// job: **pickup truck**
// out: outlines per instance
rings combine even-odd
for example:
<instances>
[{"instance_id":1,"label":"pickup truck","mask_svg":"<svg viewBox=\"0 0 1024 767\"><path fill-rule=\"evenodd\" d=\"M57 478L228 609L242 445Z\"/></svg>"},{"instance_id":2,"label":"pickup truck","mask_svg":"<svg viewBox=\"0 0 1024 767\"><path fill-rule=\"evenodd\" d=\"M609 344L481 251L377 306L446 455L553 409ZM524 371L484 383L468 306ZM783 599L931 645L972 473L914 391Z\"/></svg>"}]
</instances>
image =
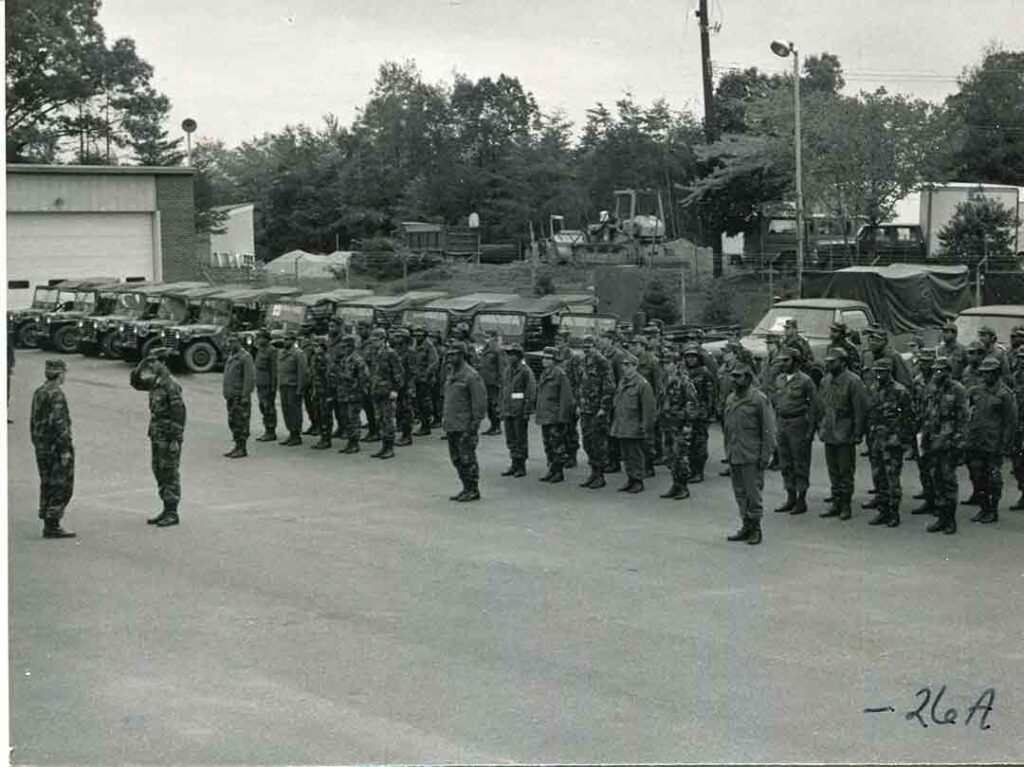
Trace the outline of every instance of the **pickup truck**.
<instances>
[{"instance_id":1,"label":"pickup truck","mask_svg":"<svg viewBox=\"0 0 1024 767\"><path fill-rule=\"evenodd\" d=\"M984 326L989 326L996 332L997 342L1008 348L1010 347L1010 335L1012 328L1018 325L1024 325L1024 304L1014 305L986 305L970 308L960 312L955 322L958 329L958 341L965 345L977 339L978 329Z\"/></svg>"}]
</instances>

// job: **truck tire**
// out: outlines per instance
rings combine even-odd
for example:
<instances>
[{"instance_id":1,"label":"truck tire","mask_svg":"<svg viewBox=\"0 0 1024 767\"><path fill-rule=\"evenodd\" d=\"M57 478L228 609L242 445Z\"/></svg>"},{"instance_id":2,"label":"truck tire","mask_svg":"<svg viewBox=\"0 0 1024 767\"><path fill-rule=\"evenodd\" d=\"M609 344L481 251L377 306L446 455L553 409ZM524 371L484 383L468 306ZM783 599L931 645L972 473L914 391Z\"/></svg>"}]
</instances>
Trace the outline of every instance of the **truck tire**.
<instances>
[{"instance_id":1,"label":"truck tire","mask_svg":"<svg viewBox=\"0 0 1024 767\"><path fill-rule=\"evenodd\" d=\"M21 348L37 348L37 343L34 331L34 323L24 323L16 330L16 345Z\"/></svg>"},{"instance_id":2,"label":"truck tire","mask_svg":"<svg viewBox=\"0 0 1024 767\"><path fill-rule=\"evenodd\" d=\"M52 339L53 348L60 353L65 354L73 353L77 350L78 340L78 329L73 325L65 325L54 332Z\"/></svg>"},{"instance_id":3,"label":"truck tire","mask_svg":"<svg viewBox=\"0 0 1024 767\"><path fill-rule=\"evenodd\" d=\"M216 366L218 359L218 354L216 349L211 343L204 341L197 341L188 347L183 354L185 366L193 373L207 373L212 371Z\"/></svg>"},{"instance_id":4,"label":"truck tire","mask_svg":"<svg viewBox=\"0 0 1024 767\"><path fill-rule=\"evenodd\" d=\"M99 346L100 352L107 357L113 359L120 359L122 356L118 347L115 343L116 338L115 333L111 332L106 334L100 339Z\"/></svg>"},{"instance_id":5,"label":"truck tire","mask_svg":"<svg viewBox=\"0 0 1024 767\"><path fill-rule=\"evenodd\" d=\"M138 358L140 359L145 358L154 347L162 345L162 341L159 336L157 336L147 340L142 346L141 353Z\"/></svg>"}]
</instances>

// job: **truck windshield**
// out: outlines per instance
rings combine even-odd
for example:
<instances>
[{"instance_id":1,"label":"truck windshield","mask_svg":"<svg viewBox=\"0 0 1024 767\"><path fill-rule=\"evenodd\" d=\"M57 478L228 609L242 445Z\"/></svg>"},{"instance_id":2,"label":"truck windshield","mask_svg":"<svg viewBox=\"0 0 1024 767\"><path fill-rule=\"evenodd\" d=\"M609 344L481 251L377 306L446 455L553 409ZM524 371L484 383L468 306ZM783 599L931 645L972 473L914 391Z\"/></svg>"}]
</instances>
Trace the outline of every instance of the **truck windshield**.
<instances>
[{"instance_id":1,"label":"truck windshield","mask_svg":"<svg viewBox=\"0 0 1024 767\"><path fill-rule=\"evenodd\" d=\"M490 330L496 331L501 338L521 338L524 333L526 321L525 315L519 314L479 314L474 320L472 331L472 338L482 340Z\"/></svg>"},{"instance_id":2,"label":"truck windshield","mask_svg":"<svg viewBox=\"0 0 1024 767\"><path fill-rule=\"evenodd\" d=\"M135 317L142 317L145 312L147 304L147 298L143 294L133 293L122 293L117 295L115 313Z\"/></svg>"},{"instance_id":3,"label":"truck windshield","mask_svg":"<svg viewBox=\"0 0 1024 767\"><path fill-rule=\"evenodd\" d=\"M76 299L77 292L72 290L58 289L57 306L58 311L65 311L69 309L73 306Z\"/></svg>"},{"instance_id":4,"label":"truck windshield","mask_svg":"<svg viewBox=\"0 0 1024 767\"><path fill-rule=\"evenodd\" d=\"M50 309L56 306L59 291L55 288L40 288L35 288L32 306L35 308Z\"/></svg>"},{"instance_id":5,"label":"truck windshield","mask_svg":"<svg viewBox=\"0 0 1024 767\"><path fill-rule=\"evenodd\" d=\"M579 339L586 335L600 336L607 331L616 329L617 325L615 318L607 317L564 315L560 318L559 330L567 330L572 338Z\"/></svg>"},{"instance_id":6,"label":"truck windshield","mask_svg":"<svg viewBox=\"0 0 1024 767\"><path fill-rule=\"evenodd\" d=\"M232 317L232 306L231 302L218 299L207 299L202 302L196 322L203 324L222 325L230 325Z\"/></svg>"},{"instance_id":7,"label":"truck windshield","mask_svg":"<svg viewBox=\"0 0 1024 767\"><path fill-rule=\"evenodd\" d=\"M444 338L447 334L448 325L449 319L448 314L442 310L406 310L403 314L403 323L413 327L422 327L426 328L428 332L439 332Z\"/></svg>"},{"instance_id":8,"label":"truck windshield","mask_svg":"<svg viewBox=\"0 0 1024 767\"><path fill-rule=\"evenodd\" d=\"M305 319L307 314L307 307L301 304L289 303L274 303L270 308L267 321L270 329L282 329L286 330L290 328L294 329L300 326Z\"/></svg>"},{"instance_id":9,"label":"truck windshield","mask_svg":"<svg viewBox=\"0 0 1024 767\"><path fill-rule=\"evenodd\" d=\"M799 333L805 337L818 338L828 338L830 326L834 320L834 310L829 308L797 307L774 307L766 313L752 333L755 336L766 336L769 332L776 333L783 333L787 319L796 319Z\"/></svg>"},{"instance_id":10,"label":"truck windshield","mask_svg":"<svg viewBox=\"0 0 1024 767\"><path fill-rule=\"evenodd\" d=\"M1010 334L1013 327L1024 323L1024 316L967 315L960 315L954 322L958 329L958 338L960 342L966 344L978 340L978 330L984 326L991 327L996 333L997 341L1008 347L1010 343Z\"/></svg>"},{"instance_id":11,"label":"truck windshield","mask_svg":"<svg viewBox=\"0 0 1024 767\"><path fill-rule=\"evenodd\" d=\"M169 320L180 323L186 321L188 307L187 300L181 297L173 296L161 296L159 307L155 315L157 319L165 320Z\"/></svg>"},{"instance_id":12,"label":"truck windshield","mask_svg":"<svg viewBox=\"0 0 1024 767\"><path fill-rule=\"evenodd\" d=\"M355 323L361 320L371 322L373 318L374 312L372 307L348 306L339 306L336 311L335 316L344 320L348 323Z\"/></svg>"},{"instance_id":13,"label":"truck windshield","mask_svg":"<svg viewBox=\"0 0 1024 767\"><path fill-rule=\"evenodd\" d=\"M75 295L73 308L78 311L84 311L90 313L95 309L97 299L97 295L95 291L77 291Z\"/></svg>"}]
</instances>

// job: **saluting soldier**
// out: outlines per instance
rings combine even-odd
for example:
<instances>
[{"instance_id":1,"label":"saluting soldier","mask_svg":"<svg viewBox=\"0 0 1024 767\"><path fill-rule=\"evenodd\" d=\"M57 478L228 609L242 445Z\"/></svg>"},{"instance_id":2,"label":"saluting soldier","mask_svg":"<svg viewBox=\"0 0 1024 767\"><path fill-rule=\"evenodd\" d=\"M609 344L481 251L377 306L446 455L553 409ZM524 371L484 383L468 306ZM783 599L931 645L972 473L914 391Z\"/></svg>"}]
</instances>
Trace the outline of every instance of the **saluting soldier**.
<instances>
[{"instance_id":1,"label":"saluting soldier","mask_svg":"<svg viewBox=\"0 0 1024 767\"><path fill-rule=\"evenodd\" d=\"M255 384L255 368L251 355L242 346L237 334L231 333L225 337L226 358L224 363L222 389L226 405L229 427L235 447L224 455L231 459L247 457L247 441L250 434L251 412L251 397Z\"/></svg>"},{"instance_id":2,"label":"saluting soldier","mask_svg":"<svg viewBox=\"0 0 1024 767\"><path fill-rule=\"evenodd\" d=\"M892 378L892 362L887 359L879 359L872 363L877 384L871 394L867 418L867 436L871 469L877 493L872 503L879 511L869 524L896 527L900 524L899 508L901 499L901 475L905 445L916 437L913 428L913 406L910 394L904 386Z\"/></svg>"},{"instance_id":3,"label":"saluting soldier","mask_svg":"<svg viewBox=\"0 0 1024 767\"><path fill-rule=\"evenodd\" d=\"M461 342L452 342L446 353L448 374L444 386L445 397L442 426L447 436L450 460L456 469L462 485L462 491L449 498L454 501L467 502L479 500L479 467L476 454L479 426L487 412L486 389L480 376L475 369L466 363L466 345Z\"/></svg>"},{"instance_id":4,"label":"saluting soldier","mask_svg":"<svg viewBox=\"0 0 1024 767\"><path fill-rule=\"evenodd\" d=\"M564 470L567 458L566 439L566 430L571 419L574 406L574 397L571 384L565 371L556 363L557 351L554 347L545 347L541 355L544 369L537 383L537 395L535 417L537 424L541 426L543 442L548 466L547 472L539 481L555 483L564 481Z\"/></svg>"},{"instance_id":5,"label":"saluting soldier","mask_svg":"<svg viewBox=\"0 0 1024 767\"><path fill-rule=\"evenodd\" d=\"M685 370L685 365L679 361L665 367L666 376L663 380L663 399L660 416L663 431L666 435L666 464L670 471L672 479L671 486L661 497L668 499L685 499L690 497L688 482L690 474L689 458L692 429L691 420L697 408L697 392Z\"/></svg>"},{"instance_id":6,"label":"saluting soldier","mask_svg":"<svg viewBox=\"0 0 1024 767\"><path fill-rule=\"evenodd\" d=\"M729 463L732 486L742 522L741 528L734 534L727 536L728 541L744 541L752 545L760 544L763 536L761 521L763 514L762 494L764 481L764 472L776 447L776 426L773 412L765 395L752 385L754 375L749 366L740 364L731 370L732 390L726 399L723 423L726 459Z\"/></svg>"},{"instance_id":7,"label":"saluting soldier","mask_svg":"<svg viewBox=\"0 0 1024 767\"><path fill-rule=\"evenodd\" d=\"M637 371L637 360L632 354L625 354L622 358L622 377L618 383L613 404L613 414L610 433L618 442L627 475L627 482L619 488L619 492L638 493L643 492L645 473L644 447L648 434L652 432L657 416L656 400L652 387Z\"/></svg>"},{"instance_id":8,"label":"saluting soldier","mask_svg":"<svg viewBox=\"0 0 1024 767\"><path fill-rule=\"evenodd\" d=\"M998 510L1002 489L1002 458L1013 455L1018 419L1016 403L1012 393L1002 382L1003 365L994 357L986 357L979 367L984 383L968 391L969 413L966 438L966 449L971 467L980 484L978 488L979 512L971 518L972 522L991 523L998 521Z\"/></svg>"},{"instance_id":9,"label":"saluting soldier","mask_svg":"<svg viewBox=\"0 0 1024 767\"><path fill-rule=\"evenodd\" d=\"M704 481L704 471L708 458L709 423L715 418L716 374L704 364L704 357L700 354L704 350L697 344L692 342L683 347L683 358L687 374L696 391L695 409L691 416L691 436L689 463L691 474L687 483L698 483Z\"/></svg>"},{"instance_id":10,"label":"saluting soldier","mask_svg":"<svg viewBox=\"0 0 1024 767\"><path fill-rule=\"evenodd\" d=\"M371 457L389 459L394 457L394 443L396 427L396 404L399 392L403 387L405 380L401 362L396 352L388 345L385 330L375 327L371 332L365 358L369 371L369 388L375 414L378 420L377 426L381 441L381 448Z\"/></svg>"},{"instance_id":11,"label":"saluting soldier","mask_svg":"<svg viewBox=\"0 0 1024 767\"><path fill-rule=\"evenodd\" d=\"M254 357L255 384L260 412L263 420L264 432L256 441L265 442L276 441L277 412L276 405L277 383L277 351L271 344L271 334L267 329L260 329L255 338L256 353Z\"/></svg>"},{"instance_id":12,"label":"saluting soldier","mask_svg":"<svg viewBox=\"0 0 1024 767\"><path fill-rule=\"evenodd\" d=\"M500 411L505 427L505 439L510 458L510 466L502 472L502 476L522 477L526 475L526 461L528 457L528 427L530 415L534 412L536 397L536 384L533 372L525 362L523 348L517 344L504 347L507 360L503 368L502 385L500 391Z\"/></svg>"},{"instance_id":13,"label":"saluting soldier","mask_svg":"<svg viewBox=\"0 0 1024 767\"><path fill-rule=\"evenodd\" d=\"M306 390L307 369L305 353L296 346L297 336L294 331L287 331L281 341L278 359L278 387L284 424L289 433L288 437L278 443L284 446L301 446L303 394Z\"/></svg>"},{"instance_id":14,"label":"saluting soldier","mask_svg":"<svg viewBox=\"0 0 1024 767\"><path fill-rule=\"evenodd\" d=\"M437 348L429 337L424 327L415 327L412 332L415 345L411 357L413 383L417 408L417 416L420 422L420 429L414 433L418 436L429 436L435 419L434 393L437 388L437 375L440 364Z\"/></svg>"},{"instance_id":15,"label":"saluting soldier","mask_svg":"<svg viewBox=\"0 0 1024 767\"><path fill-rule=\"evenodd\" d=\"M505 356L500 347L500 341L497 331L492 329L487 331L486 335L487 339L479 358L479 372L487 390L489 428L482 434L489 436L501 434L500 406L501 402L501 388L506 360Z\"/></svg>"},{"instance_id":16,"label":"saluting soldier","mask_svg":"<svg viewBox=\"0 0 1024 767\"><path fill-rule=\"evenodd\" d=\"M957 533L956 510L959 499L956 468L963 458L968 415L967 408L967 394L963 385L952 378L952 368L950 359L940 355L935 362L931 385L925 403L925 409L921 427L921 453L931 474L930 485L937 519L926 528L928 532Z\"/></svg>"},{"instance_id":17,"label":"saluting soldier","mask_svg":"<svg viewBox=\"0 0 1024 767\"><path fill-rule=\"evenodd\" d=\"M864 433L867 395L862 380L847 369L847 355L844 349L834 347L825 359L828 369L821 382L820 395L822 417L819 426L819 436L825 446L825 453L831 487L832 508L818 515L824 518L837 517L845 521L852 517L851 502L854 486L856 461L855 446L862 438Z\"/></svg>"},{"instance_id":18,"label":"saluting soldier","mask_svg":"<svg viewBox=\"0 0 1024 767\"><path fill-rule=\"evenodd\" d=\"M151 445L151 465L163 505L161 513L147 520L148 524L165 527L179 524L179 507L181 494L180 477L180 461L186 417L186 410L180 385L171 375L166 364L168 349L157 346L133 370L130 376L130 385L137 390L148 392L150 415L148 434Z\"/></svg>"},{"instance_id":19,"label":"saluting soldier","mask_svg":"<svg viewBox=\"0 0 1024 767\"><path fill-rule=\"evenodd\" d=\"M330 377L339 418L339 429L347 444L337 452L347 454L360 452L359 438L361 405L369 385L369 370L356 348L358 339L350 335L341 338L338 345L339 354L333 358Z\"/></svg>"},{"instance_id":20,"label":"saluting soldier","mask_svg":"<svg viewBox=\"0 0 1024 767\"><path fill-rule=\"evenodd\" d=\"M583 448L587 456L591 474L580 486L596 490L606 485L604 474L609 458L609 426L616 386L614 382L610 361L598 350L596 339L590 334L581 339L584 353L577 396L578 409L580 416Z\"/></svg>"},{"instance_id":21,"label":"saluting soldier","mask_svg":"<svg viewBox=\"0 0 1024 767\"><path fill-rule=\"evenodd\" d=\"M777 434L781 473L787 494L787 501L775 509L776 513L788 512L795 515L807 512L806 498L809 482L813 439L820 413L817 389L809 375L800 370L797 357L800 353L794 346L783 350L781 355L782 371L775 380L775 395L773 401L777 417Z\"/></svg>"},{"instance_id":22,"label":"saluting soldier","mask_svg":"<svg viewBox=\"0 0 1024 767\"><path fill-rule=\"evenodd\" d=\"M40 499L38 515L44 525L42 534L44 538L74 538L76 534L62 528L61 521L73 494L75 474L75 457L70 414L62 386L65 380L67 367L63 359L46 359L44 372L45 382L33 392L30 429L40 481Z\"/></svg>"}]
</instances>

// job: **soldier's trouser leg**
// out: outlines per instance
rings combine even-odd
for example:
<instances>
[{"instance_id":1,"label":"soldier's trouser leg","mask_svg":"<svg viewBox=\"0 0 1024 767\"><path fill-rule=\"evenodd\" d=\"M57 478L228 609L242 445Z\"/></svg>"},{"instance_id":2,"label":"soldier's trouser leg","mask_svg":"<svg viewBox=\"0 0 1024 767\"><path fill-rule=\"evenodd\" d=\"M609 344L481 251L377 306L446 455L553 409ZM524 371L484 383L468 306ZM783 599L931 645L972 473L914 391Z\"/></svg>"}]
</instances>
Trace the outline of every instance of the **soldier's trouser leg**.
<instances>
[{"instance_id":1,"label":"soldier's trouser leg","mask_svg":"<svg viewBox=\"0 0 1024 767\"><path fill-rule=\"evenodd\" d=\"M504 418L505 441L512 463L525 463L528 457L528 418L516 416Z\"/></svg>"},{"instance_id":2,"label":"soldier's trouser leg","mask_svg":"<svg viewBox=\"0 0 1024 767\"><path fill-rule=\"evenodd\" d=\"M982 455L975 451L966 451L966 458L969 478L972 485L972 490L974 494L981 495L984 491L984 460Z\"/></svg>"},{"instance_id":3,"label":"soldier's trouser leg","mask_svg":"<svg viewBox=\"0 0 1024 767\"><path fill-rule=\"evenodd\" d=\"M559 471L564 468L566 461L566 451L565 424L558 423L542 425L542 438L548 466L551 470Z\"/></svg>"},{"instance_id":4,"label":"soldier's trouser leg","mask_svg":"<svg viewBox=\"0 0 1024 767\"><path fill-rule=\"evenodd\" d=\"M622 459L622 452L619 438L613 437L609 435L608 442L608 458L607 465L618 464Z\"/></svg>"},{"instance_id":5,"label":"soldier's trouser leg","mask_svg":"<svg viewBox=\"0 0 1024 767\"><path fill-rule=\"evenodd\" d=\"M926 503L934 504L935 498L935 490L933 480L933 470L930 464L933 459L932 454L921 452L918 458L918 473L923 495Z\"/></svg>"},{"instance_id":6,"label":"soldier's trouser leg","mask_svg":"<svg viewBox=\"0 0 1024 767\"><path fill-rule=\"evenodd\" d=\"M674 425L663 429L665 433L671 437L667 442L668 451L665 458L671 473L673 484L685 487L690 476L689 455L691 432L689 425Z\"/></svg>"},{"instance_id":7,"label":"soldier's trouser leg","mask_svg":"<svg viewBox=\"0 0 1024 767\"><path fill-rule=\"evenodd\" d=\"M66 453L62 462L61 454L57 451L48 449L42 450L36 449L36 460L40 478L40 493L39 518L58 522L62 519L65 509L73 494L74 480L74 452Z\"/></svg>"},{"instance_id":8,"label":"soldier's trouser leg","mask_svg":"<svg viewBox=\"0 0 1024 767\"><path fill-rule=\"evenodd\" d=\"M226 399L228 423L234 442L244 442L250 437L251 409L251 397L233 396Z\"/></svg>"},{"instance_id":9,"label":"soldier's trouser leg","mask_svg":"<svg viewBox=\"0 0 1024 767\"><path fill-rule=\"evenodd\" d=\"M438 381L431 385L431 394L433 401L433 408L432 412L435 423L440 423L443 410L443 400L444 398L442 382Z\"/></svg>"},{"instance_id":10,"label":"soldier's trouser leg","mask_svg":"<svg viewBox=\"0 0 1024 767\"><path fill-rule=\"evenodd\" d=\"M319 428L318 433L321 440L330 441L333 435L334 407L336 403L325 394L318 395L318 415L317 424Z\"/></svg>"},{"instance_id":11,"label":"soldier's trouser leg","mask_svg":"<svg viewBox=\"0 0 1024 767\"><path fill-rule=\"evenodd\" d=\"M692 428L690 448L690 463L691 471L695 474L702 474L708 459L708 445L709 429L707 421L697 421L692 424Z\"/></svg>"},{"instance_id":12,"label":"soldier's trouser leg","mask_svg":"<svg viewBox=\"0 0 1024 767\"><path fill-rule=\"evenodd\" d=\"M763 515L763 509L762 494L764 482L764 471L758 469L756 463L730 464L730 477L740 516L742 520L759 520Z\"/></svg>"},{"instance_id":13,"label":"soldier's trouser leg","mask_svg":"<svg viewBox=\"0 0 1024 767\"><path fill-rule=\"evenodd\" d=\"M410 435L412 431L413 419L412 405L408 393L401 393L396 401L396 424L399 431L404 435Z\"/></svg>"},{"instance_id":14,"label":"soldier's trouser leg","mask_svg":"<svg viewBox=\"0 0 1024 767\"><path fill-rule=\"evenodd\" d=\"M643 481L645 473L644 439L618 438L619 447L627 476L631 481Z\"/></svg>"},{"instance_id":15,"label":"soldier's trouser leg","mask_svg":"<svg viewBox=\"0 0 1024 767\"><path fill-rule=\"evenodd\" d=\"M565 440L567 455L571 456L575 456L578 452L580 448L579 421L579 415L574 407L572 413L570 420L566 425L565 432Z\"/></svg>"},{"instance_id":16,"label":"soldier's trouser leg","mask_svg":"<svg viewBox=\"0 0 1024 767\"><path fill-rule=\"evenodd\" d=\"M592 414L582 414L581 421L583 447L588 457L592 473L602 474L608 463L608 446L609 442L608 431L609 426L607 415L600 415Z\"/></svg>"},{"instance_id":17,"label":"soldier's trouser leg","mask_svg":"<svg viewBox=\"0 0 1024 767\"><path fill-rule=\"evenodd\" d=\"M303 388L302 397L302 403L304 404L307 415L313 428L319 430L319 408L315 391L312 386L307 386ZM300 433L302 430L302 422L300 417Z\"/></svg>"},{"instance_id":18,"label":"soldier's trouser leg","mask_svg":"<svg viewBox=\"0 0 1024 767\"><path fill-rule=\"evenodd\" d=\"M466 431L462 432L449 432L447 436L450 459L465 489L470 490L478 490L479 476L479 468L476 455L478 436L475 432Z\"/></svg>"},{"instance_id":19,"label":"soldier's trouser leg","mask_svg":"<svg viewBox=\"0 0 1024 767\"><path fill-rule=\"evenodd\" d=\"M342 432L342 437L348 440L352 440L358 438L361 426L360 415L361 411L361 407L358 401L341 402L342 422L338 425Z\"/></svg>"},{"instance_id":20,"label":"soldier's trouser leg","mask_svg":"<svg viewBox=\"0 0 1024 767\"><path fill-rule=\"evenodd\" d=\"M887 458L885 462L886 479L888 487L888 499L891 509L898 509L902 499L902 492L901 477L904 459L904 449L902 445L896 445L886 447Z\"/></svg>"},{"instance_id":21,"label":"soldier's trouser leg","mask_svg":"<svg viewBox=\"0 0 1024 767\"><path fill-rule=\"evenodd\" d=\"M381 439L391 443L394 439L396 428L396 400L392 400L387 397L374 398L373 405L373 409L377 417L377 431Z\"/></svg>"},{"instance_id":22,"label":"soldier's trouser leg","mask_svg":"<svg viewBox=\"0 0 1024 767\"><path fill-rule=\"evenodd\" d=\"M809 418L805 415L788 418L779 418L779 435L778 448L779 462L785 488L798 494L806 492L808 488L811 458L811 439L808 435L810 427Z\"/></svg>"},{"instance_id":23,"label":"soldier's trouser leg","mask_svg":"<svg viewBox=\"0 0 1024 767\"><path fill-rule=\"evenodd\" d=\"M1023 446L1018 454L1014 456L1012 466L1013 466L1012 473L1016 480L1018 489L1024 494L1024 448ZM1022 435L1022 439L1024 439L1024 435Z\"/></svg>"},{"instance_id":24,"label":"soldier's trouser leg","mask_svg":"<svg viewBox=\"0 0 1024 767\"><path fill-rule=\"evenodd\" d=\"M657 459L657 440L654 427L652 428L643 441L643 449L645 464L645 475L648 469L652 471Z\"/></svg>"},{"instance_id":25,"label":"soldier's trouser leg","mask_svg":"<svg viewBox=\"0 0 1024 767\"><path fill-rule=\"evenodd\" d=\"M869 462L873 485L876 491L875 498L880 508L886 508L889 489L887 479L887 474L885 470L885 463L887 457L884 446L869 445Z\"/></svg>"},{"instance_id":26,"label":"soldier's trouser leg","mask_svg":"<svg viewBox=\"0 0 1024 767\"><path fill-rule=\"evenodd\" d=\"M1003 456L999 453L993 453L985 452L983 456L983 462L981 471L985 487L985 493L991 509L996 509L1001 499L1003 483L1002 470L1002 462Z\"/></svg>"},{"instance_id":27,"label":"soldier's trouser leg","mask_svg":"<svg viewBox=\"0 0 1024 767\"><path fill-rule=\"evenodd\" d=\"M281 407L284 424L290 435L297 436L302 432L302 395L296 386L280 386L280 393Z\"/></svg>"},{"instance_id":28,"label":"soldier's trouser leg","mask_svg":"<svg viewBox=\"0 0 1024 767\"><path fill-rule=\"evenodd\" d=\"M830 495L834 498L838 497L839 474L838 467L837 448L841 446L826 443L824 446L827 470L829 476L830 488Z\"/></svg>"},{"instance_id":29,"label":"soldier's trouser leg","mask_svg":"<svg viewBox=\"0 0 1024 767\"><path fill-rule=\"evenodd\" d=\"M429 427L433 419L433 395L431 385L427 382L416 382L415 387L417 406L417 416L423 426Z\"/></svg>"},{"instance_id":30,"label":"soldier's trouser leg","mask_svg":"<svg viewBox=\"0 0 1024 767\"><path fill-rule=\"evenodd\" d=\"M500 428L500 418L499 414L500 396L500 387L496 385L491 385L486 385L487 405L488 429L492 430Z\"/></svg>"},{"instance_id":31,"label":"soldier's trouser leg","mask_svg":"<svg viewBox=\"0 0 1024 767\"><path fill-rule=\"evenodd\" d=\"M276 431L277 423L277 412L275 404L275 395L273 389L266 388L262 388L257 391L259 409L261 414L264 427L266 431Z\"/></svg>"},{"instance_id":32,"label":"soldier's trouser leg","mask_svg":"<svg viewBox=\"0 0 1024 767\"><path fill-rule=\"evenodd\" d=\"M364 398L363 407L366 415L368 434L379 435L379 427L380 421L375 409L376 403L373 397L368 396Z\"/></svg>"},{"instance_id":33,"label":"soldier's trouser leg","mask_svg":"<svg viewBox=\"0 0 1024 767\"><path fill-rule=\"evenodd\" d=\"M181 497L179 466L180 462L180 441L178 450L172 452L169 441L157 440L151 440L151 448L152 470L158 486L158 493L164 505L164 510L176 513Z\"/></svg>"},{"instance_id":34,"label":"soldier's trouser leg","mask_svg":"<svg viewBox=\"0 0 1024 767\"><path fill-rule=\"evenodd\" d=\"M937 509L946 508L955 508L959 502L959 491L956 470L956 462L953 454L949 450L926 453L928 466L931 473L930 481L934 494L934 504Z\"/></svg>"},{"instance_id":35,"label":"soldier's trouser leg","mask_svg":"<svg viewBox=\"0 0 1024 767\"><path fill-rule=\"evenodd\" d=\"M836 445L837 449L839 487L837 489L847 504L849 503L854 491L856 459L856 446L852 444Z\"/></svg>"}]
</instances>

